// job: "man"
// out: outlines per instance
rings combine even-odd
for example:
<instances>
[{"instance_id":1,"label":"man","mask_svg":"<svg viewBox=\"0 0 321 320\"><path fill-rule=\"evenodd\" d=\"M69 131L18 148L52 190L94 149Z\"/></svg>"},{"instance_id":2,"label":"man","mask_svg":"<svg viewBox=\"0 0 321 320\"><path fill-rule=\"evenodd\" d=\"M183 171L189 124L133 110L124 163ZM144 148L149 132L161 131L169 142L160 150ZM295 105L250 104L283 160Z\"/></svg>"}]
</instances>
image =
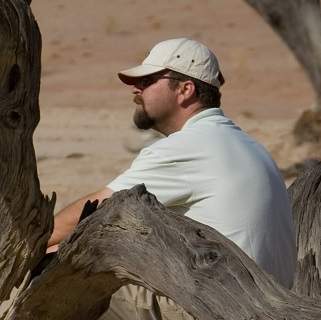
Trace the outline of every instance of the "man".
<instances>
[{"instance_id":1,"label":"man","mask_svg":"<svg viewBox=\"0 0 321 320\"><path fill-rule=\"evenodd\" d=\"M166 136L149 147L142 150L129 169L115 179L104 189L79 200L56 216L55 229L49 244L56 245L70 233L76 224L85 201L110 197L114 191L130 188L138 183L144 183L149 191L157 196L158 200L171 209L216 229L233 241L253 259L263 269L274 276L283 286L290 287L292 283L296 258L291 212L286 188L274 163L264 148L252 139L225 116L220 108L220 87L224 82L216 57L207 47L198 42L184 38L162 41L154 47L141 65L118 73L120 80L133 87L134 100L137 105L133 120L139 129L153 128Z\"/></svg>"}]
</instances>

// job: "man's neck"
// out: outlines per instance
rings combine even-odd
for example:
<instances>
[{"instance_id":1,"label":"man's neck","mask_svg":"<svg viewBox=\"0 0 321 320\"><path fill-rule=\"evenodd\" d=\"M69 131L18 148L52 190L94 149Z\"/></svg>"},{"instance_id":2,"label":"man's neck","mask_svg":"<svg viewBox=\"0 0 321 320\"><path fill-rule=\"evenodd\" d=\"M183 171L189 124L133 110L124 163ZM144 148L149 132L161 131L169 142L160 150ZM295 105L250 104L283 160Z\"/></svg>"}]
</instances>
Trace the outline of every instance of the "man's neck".
<instances>
[{"instance_id":1,"label":"man's neck","mask_svg":"<svg viewBox=\"0 0 321 320\"><path fill-rule=\"evenodd\" d=\"M185 109L182 108L178 114L167 121L166 120L166 124L159 124L159 126L156 125L153 129L167 136L181 130L187 121L194 116L202 111L204 111L206 108L199 105L194 105L196 106L190 106Z\"/></svg>"}]
</instances>

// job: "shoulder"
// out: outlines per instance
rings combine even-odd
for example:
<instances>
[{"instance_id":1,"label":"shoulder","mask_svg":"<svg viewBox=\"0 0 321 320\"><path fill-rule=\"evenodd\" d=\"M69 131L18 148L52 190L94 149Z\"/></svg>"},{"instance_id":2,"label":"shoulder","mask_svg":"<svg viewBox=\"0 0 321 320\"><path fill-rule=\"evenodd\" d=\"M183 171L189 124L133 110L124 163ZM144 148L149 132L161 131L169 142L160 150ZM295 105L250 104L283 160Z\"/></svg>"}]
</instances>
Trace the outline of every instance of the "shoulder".
<instances>
[{"instance_id":1,"label":"shoulder","mask_svg":"<svg viewBox=\"0 0 321 320\"><path fill-rule=\"evenodd\" d=\"M197 142L197 135L189 130L182 130L184 131L179 131L157 141L148 147L143 149L140 153L139 157L151 157L156 156L160 158L168 159L172 159L178 157L183 154Z\"/></svg>"}]
</instances>

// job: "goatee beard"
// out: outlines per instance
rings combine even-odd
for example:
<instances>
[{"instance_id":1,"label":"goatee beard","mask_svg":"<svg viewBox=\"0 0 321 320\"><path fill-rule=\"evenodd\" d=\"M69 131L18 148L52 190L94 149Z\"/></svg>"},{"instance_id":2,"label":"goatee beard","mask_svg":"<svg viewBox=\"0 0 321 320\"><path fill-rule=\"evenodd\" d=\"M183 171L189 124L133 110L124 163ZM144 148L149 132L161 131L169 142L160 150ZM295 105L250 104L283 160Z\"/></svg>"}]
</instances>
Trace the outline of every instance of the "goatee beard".
<instances>
[{"instance_id":1,"label":"goatee beard","mask_svg":"<svg viewBox=\"0 0 321 320\"><path fill-rule=\"evenodd\" d=\"M133 120L135 124L138 129L146 130L151 129L154 125L154 120L151 118L150 117L145 110L144 106L144 102L141 96L137 95L134 98L134 102L137 104L141 106L141 108L139 107L136 108L133 118Z\"/></svg>"}]
</instances>

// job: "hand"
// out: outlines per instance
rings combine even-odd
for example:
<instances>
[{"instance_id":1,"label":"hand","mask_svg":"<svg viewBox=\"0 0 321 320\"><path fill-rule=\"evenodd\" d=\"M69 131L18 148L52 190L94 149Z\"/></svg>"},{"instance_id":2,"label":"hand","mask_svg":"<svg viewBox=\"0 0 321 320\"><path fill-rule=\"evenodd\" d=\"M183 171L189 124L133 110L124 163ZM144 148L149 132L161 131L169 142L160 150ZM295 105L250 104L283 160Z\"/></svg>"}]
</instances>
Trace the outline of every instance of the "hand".
<instances>
[{"instance_id":1,"label":"hand","mask_svg":"<svg viewBox=\"0 0 321 320\"><path fill-rule=\"evenodd\" d=\"M58 244L54 245L53 245L47 248L46 253L46 254L51 253L58 251Z\"/></svg>"}]
</instances>

